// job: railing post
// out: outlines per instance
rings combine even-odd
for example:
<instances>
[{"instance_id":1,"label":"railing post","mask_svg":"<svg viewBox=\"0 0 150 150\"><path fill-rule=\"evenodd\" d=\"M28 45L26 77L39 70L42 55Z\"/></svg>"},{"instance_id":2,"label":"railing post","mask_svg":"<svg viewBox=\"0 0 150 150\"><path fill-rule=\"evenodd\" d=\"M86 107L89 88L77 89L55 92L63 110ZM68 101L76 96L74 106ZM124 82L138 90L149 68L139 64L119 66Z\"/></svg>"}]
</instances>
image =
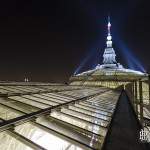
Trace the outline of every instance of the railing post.
<instances>
[{"instance_id":1,"label":"railing post","mask_svg":"<svg viewBox=\"0 0 150 150\"><path fill-rule=\"evenodd\" d=\"M143 98L142 85L142 81L139 81L139 93L140 107L140 119L143 124Z\"/></svg>"},{"instance_id":2,"label":"railing post","mask_svg":"<svg viewBox=\"0 0 150 150\"><path fill-rule=\"evenodd\" d=\"M148 85L149 97L149 107L150 105L150 74L148 74Z\"/></svg>"},{"instance_id":3,"label":"railing post","mask_svg":"<svg viewBox=\"0 0 150 150\"><path fill-rule=\"evenodd\" d=\"M134 95L135 99L135 111L138 116L138 106L137 93L137 81L135 81L135 97Z\"/></svg>"},{"instance_id":4,"label":"railing post","mask_svg":"<svg viewBox=\"0 0 150 150\"><path fill-rule=\"evenodd\" d=\"M132 92L131 90L131 97L133 106L133 108L135 103L134 92L134 82L132 82L131 87Z\"/></svg>"}]
</instances>

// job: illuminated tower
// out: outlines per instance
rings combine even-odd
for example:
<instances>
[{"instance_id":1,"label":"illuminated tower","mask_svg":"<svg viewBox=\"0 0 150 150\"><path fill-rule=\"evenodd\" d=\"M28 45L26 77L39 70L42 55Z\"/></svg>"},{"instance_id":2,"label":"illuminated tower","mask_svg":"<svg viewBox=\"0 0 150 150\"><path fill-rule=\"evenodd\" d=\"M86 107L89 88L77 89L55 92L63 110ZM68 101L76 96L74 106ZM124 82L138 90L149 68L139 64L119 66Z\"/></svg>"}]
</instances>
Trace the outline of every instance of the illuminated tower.
<instances>
[{"instance_id":1,"label":"illuminated tower","mask_svg":"<svg viewBox=\"0 0 150 150\"><path fill-rule=\"evenodd\" d=\"M96 67L96 69L108 69L106 68L112 69L116 69L114 70L118 69L122 69L124 67L119 63L117 63L116 58L116 54L112 46L112 38L110 28L111 28L110 17L108 17L107 32L108 32L107 35L106 47L104 51L103 58L103 64L100 65L99 63Z\"/></svg>"},{"instance_id":2,"label":"illuminated tower","mask_svg":"<svg viewBox=\"0 0 150 150\"><path fill-rule=\"evenodd\" d=\"M114 50L112 46L112 38L110 30L111 26L110 19L110 17L108 17L108 23L107 28L108 26L107 30L108 29L107 41L106 42L107 47L105 49L103 56L103 64L116 64L116 58L115 60L116 55Z\"/></svg>"}]
</instances>

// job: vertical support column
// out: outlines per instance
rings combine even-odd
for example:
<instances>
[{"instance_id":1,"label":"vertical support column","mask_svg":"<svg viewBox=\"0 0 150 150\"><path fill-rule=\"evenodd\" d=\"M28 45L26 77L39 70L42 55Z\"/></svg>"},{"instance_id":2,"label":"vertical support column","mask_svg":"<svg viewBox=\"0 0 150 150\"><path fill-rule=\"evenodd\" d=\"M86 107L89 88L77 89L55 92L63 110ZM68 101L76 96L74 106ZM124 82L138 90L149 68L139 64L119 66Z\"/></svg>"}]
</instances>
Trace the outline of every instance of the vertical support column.
<instances>
[{"instance_id":1,"label":"vertical support column","mask_svg":"<svg viewBox=\"0 0 150 150\"><path fill-rule=\"evenodd\" d=\"M137 93L137 81L135 81L135 97L134 95L135 99L135 111L138 116L138 106Z\"/></svg>"},{"instance_id":2,"label":"vertical support column","mask_svg":"<svg viewBox=\"0 0 150 150\"><path fill-rule=\"evenodd\" d=\"M135 82L137 81L134 81L133 84L133 104L135 112L136 112L136 99L135 96L136 98L135 93L136 93L135 90L136 92L135 86Z\"/></svg>"},{"instance_id":3,"label":"vertical support column","mask_svg":"<svg viewBox=\"0 0 150 150\"><path fill-rule=\"evenodd\" d=\"M139 100L140 104L140 119L143 124L143 98L142 85L142 81L139 81L139 98L140 102Z\"/></svg>"},{"instance_id":4,"label":"vertical support column","mask_svg":"<svg viewBox=\"0 0 150 150\"><path fill-rule=\"evenodd\" d=\"M134 82L132 82L131 87L131 98L133 106L133 108L135 103L134 96Z\"/></svg>"},{"instance_id":5,"label":"vertical support column","mask_svg":"<svg viewBox=\"0 0 150 150\"><path fill-rule=\"evenodd\" d=\"M150 105L150 73L148 76L148 86L149 98L149 107Z\"/></svg>"}]
</instances>

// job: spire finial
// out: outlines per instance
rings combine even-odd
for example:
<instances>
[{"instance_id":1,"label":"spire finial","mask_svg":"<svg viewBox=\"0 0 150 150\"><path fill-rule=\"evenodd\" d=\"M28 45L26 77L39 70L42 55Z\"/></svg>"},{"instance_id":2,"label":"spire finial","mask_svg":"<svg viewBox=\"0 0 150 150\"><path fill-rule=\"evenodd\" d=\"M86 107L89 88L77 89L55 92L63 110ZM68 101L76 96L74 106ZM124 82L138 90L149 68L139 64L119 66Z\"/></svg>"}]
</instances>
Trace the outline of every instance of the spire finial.
<instances>
[{"instance_id":1,"label":"spire finial","mask_svg":"<svg viewBox=\"0 0 150 150\"><path fill-rule=\"evenodd\" d=\"M108 16L108 25L107 23L108 31L108 35L110 35L110 29L111 25L110 20L110 16Z\"/></svg>"},{"instance_id":2,"label":"spire finial","mask_svg":"<svg viewBox=\"0 0 150 150\"><path fill-rule=\"evenodd\" d=\"M107 47L112 47L112 39L110 30L111 26L110 20L110 16L108 16L108 25L107 23L108 30L107 28L108 32L107 39L106 45L107 43Z\"/></svg>"}]
</instances>

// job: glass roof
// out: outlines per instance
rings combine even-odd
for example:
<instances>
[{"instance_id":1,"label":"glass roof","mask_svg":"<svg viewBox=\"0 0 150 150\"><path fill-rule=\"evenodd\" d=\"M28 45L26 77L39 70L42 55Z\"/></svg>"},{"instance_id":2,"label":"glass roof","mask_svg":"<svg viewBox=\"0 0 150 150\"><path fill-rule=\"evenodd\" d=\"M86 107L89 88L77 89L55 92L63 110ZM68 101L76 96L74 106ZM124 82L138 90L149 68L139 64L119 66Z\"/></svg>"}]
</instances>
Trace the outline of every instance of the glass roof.
<instances>
[{"instance_id":1,"label":"glass roof","mask_svg":"<svg viewBox=\"0 0 150 150\"><path fill-rule=\"evenodd\" d=\"M102 145L108 129L108 127L120 93L111 90L106 88L84 87L79 86L53 85L46 86L42 85L31 86L23 85L0 85L0 91L2 95L0 98L0 136L1 140L2 150L8 150L12 148L11 150L20 150L41 149L67 150L65 149L72 150L77 149L75 150L99 149ZM15 128L11 128L11 125L15 126ZM1 138L5 136L4 140Z\"/></svg>"}]
</instances>

